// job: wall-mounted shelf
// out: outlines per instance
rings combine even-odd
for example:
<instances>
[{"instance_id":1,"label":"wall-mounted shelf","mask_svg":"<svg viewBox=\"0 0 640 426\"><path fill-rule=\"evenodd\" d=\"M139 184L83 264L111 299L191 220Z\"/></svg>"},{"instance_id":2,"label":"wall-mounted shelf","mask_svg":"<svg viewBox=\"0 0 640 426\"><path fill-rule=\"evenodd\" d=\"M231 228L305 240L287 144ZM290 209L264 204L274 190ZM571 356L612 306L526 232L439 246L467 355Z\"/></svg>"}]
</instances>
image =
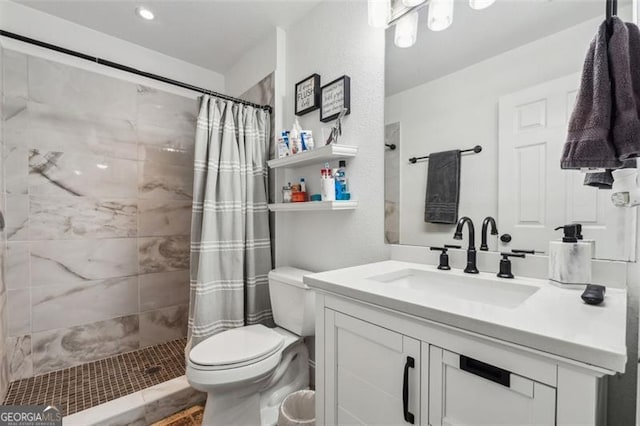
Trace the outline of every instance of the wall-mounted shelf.
<instances>
[{"instance_id":1,"label":"wall-mounted shelf","mask_svg":"<svg viewBox=\"0 0 640 426\"><path fill-rule=\"evenodd\" d=\"M354 200L350 200L346 201L316 201L308 202L284 203L268 204L269 210L276 212L289 211L312 211L335 210L351 210L357 208L358 202Z\"/></svg>"},{"instance_id":2,"label":"wall-mounted shelf","mask_svg":"<svg viewBox=\"0 0 640 426\"><path fill-rule=\"evenodd\" d=\"M300 153L290 156L278 159L269 160L267 165L271 168L297 168L313 164L353 157L357 154L358 147L354 146L337 144L330 144L313 150Z\"/></svg>"}]
</instances>

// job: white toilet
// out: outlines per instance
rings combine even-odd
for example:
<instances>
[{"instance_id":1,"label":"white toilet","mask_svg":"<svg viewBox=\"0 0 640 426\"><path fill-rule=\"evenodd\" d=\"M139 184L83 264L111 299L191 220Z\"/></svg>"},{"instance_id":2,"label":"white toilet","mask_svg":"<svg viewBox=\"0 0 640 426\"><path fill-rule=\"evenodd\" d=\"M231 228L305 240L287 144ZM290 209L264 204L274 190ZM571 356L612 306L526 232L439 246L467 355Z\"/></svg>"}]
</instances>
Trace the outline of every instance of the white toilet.
<instances>
[{"instance_id":1,"label":"white toilet","mask_svg":"<svg viewBox=\"0 0 640 426\"><path fill-rule=\"evenodd\" d=\"M302 276L311 272L289 267L275 269L269 273L269 288L274 320L278 327L272 329L259 325L246 326L225 331L208 338L191 349L185 375L192 387L208 394L202 424L207 426L230 425L276 425L279 407L283 399L292 392L309 388L308 351L301 338L314 335L314 313L315 303L313 291L303 284Z\"/></svg>"}]
</instances>

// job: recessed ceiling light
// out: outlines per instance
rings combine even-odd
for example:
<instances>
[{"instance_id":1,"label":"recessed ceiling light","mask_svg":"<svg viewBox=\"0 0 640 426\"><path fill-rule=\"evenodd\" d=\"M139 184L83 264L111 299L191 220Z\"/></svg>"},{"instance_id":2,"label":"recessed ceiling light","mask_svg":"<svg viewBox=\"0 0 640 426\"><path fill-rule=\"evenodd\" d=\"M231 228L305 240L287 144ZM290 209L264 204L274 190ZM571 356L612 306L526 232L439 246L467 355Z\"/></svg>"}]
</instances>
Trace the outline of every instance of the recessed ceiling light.
<instances>
[{"instance_id":1,"label":"recessed ceiling light","mask_svg":"<svg viewBox=\"0 0 640 426\"><path fill-rule=\"evenodd\" d=\"M137 7L136 10L136 14L140 17L146 20L153 20L155 16L152 11L144 7Z\"/></svg>"}]
</instances>

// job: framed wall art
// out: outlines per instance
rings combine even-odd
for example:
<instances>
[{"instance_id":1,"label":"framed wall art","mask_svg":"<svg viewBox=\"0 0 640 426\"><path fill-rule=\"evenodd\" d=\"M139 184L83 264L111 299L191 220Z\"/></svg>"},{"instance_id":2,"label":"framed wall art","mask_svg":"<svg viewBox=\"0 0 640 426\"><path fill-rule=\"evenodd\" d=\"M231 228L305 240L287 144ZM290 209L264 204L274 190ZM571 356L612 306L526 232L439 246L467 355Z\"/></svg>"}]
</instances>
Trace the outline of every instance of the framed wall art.
<instances>
[{"instance_id":1,"label":"framed wall art","mask_svg":"<svg viewBox=\"0 0 640 426\"><path fill-rule=\"evenodd\" d=\"M316 74L312 74L312 75L302 80L295 85L295 115L300 116L315 110L319 108L320 104L320 75Z\"/></svg>"},{"instance_id":2,"label":"framed wall art","mask_svg":"<svg viewBox=\"0 0 640 426\"><path fill-rule=\"evenodd\" d=\"M350 114L350 78L345 75L321 87L320 121L325 122L332 121L338 117L343 108L347 109L346 115Z\"/></svg>"}]
</instances>

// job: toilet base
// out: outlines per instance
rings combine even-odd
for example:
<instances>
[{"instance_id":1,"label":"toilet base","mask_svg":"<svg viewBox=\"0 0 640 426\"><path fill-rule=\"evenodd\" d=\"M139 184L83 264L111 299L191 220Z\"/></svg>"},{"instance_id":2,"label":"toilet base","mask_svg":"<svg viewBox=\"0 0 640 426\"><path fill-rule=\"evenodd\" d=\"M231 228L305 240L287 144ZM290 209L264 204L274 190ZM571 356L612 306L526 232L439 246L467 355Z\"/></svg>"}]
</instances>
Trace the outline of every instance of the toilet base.
<instances>
[{"instance_id":1,"label":"toilet base","mask_svg":"<svg viewBox=\"0 0 640 426\"><path fill-rule=\"evenodd\" d=\"M202 424L209 426L272 426L276 424L281 403L287 395L298 390L309 389L309 379L308 351L303 342L298 342L285 350L280 363L270 375L255 382L239 384L233 389L229 386L214 389L208 392Z\"/></svg>"},{"instance_id":2,"label":"toilet base","mask_svg":"<svg viewBox=\"0 0 640 426\"><path fill-rule=\"evenodd\" d=\"M245 392L227 392L218 394L208 393L207 397L202 424L209 426L236 425L260 425L260 396L257 392L253 395L246 395Z\"/></svg>"}]
</instances>

